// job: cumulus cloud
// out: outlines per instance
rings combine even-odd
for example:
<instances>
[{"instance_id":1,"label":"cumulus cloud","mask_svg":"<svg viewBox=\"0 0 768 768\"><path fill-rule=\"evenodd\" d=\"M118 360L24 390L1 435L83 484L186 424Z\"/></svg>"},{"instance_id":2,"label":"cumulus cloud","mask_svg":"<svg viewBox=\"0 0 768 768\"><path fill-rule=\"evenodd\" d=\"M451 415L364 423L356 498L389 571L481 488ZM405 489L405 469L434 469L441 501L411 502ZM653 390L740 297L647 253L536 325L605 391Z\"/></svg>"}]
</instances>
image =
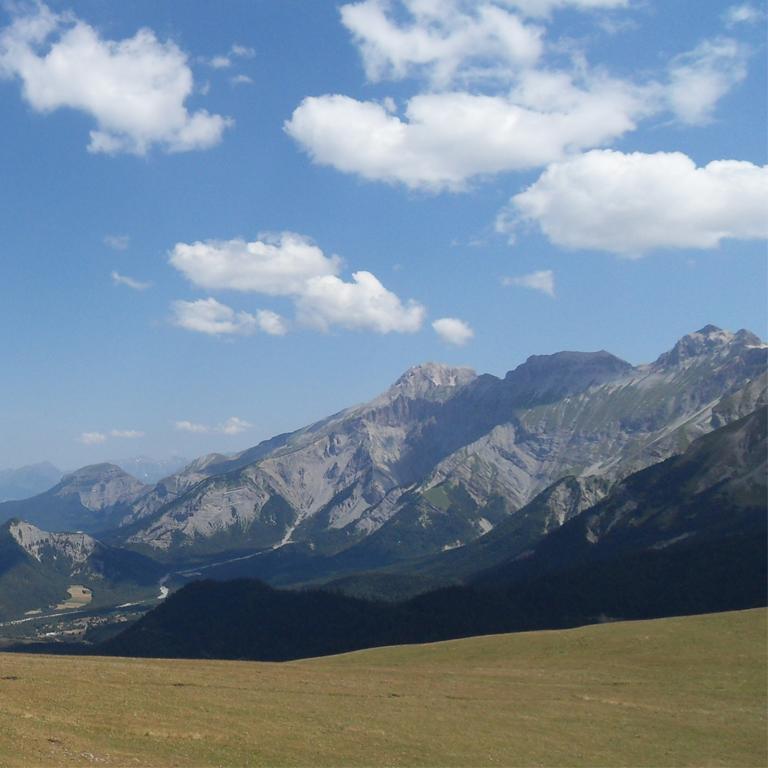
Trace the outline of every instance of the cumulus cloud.
<instances>
[{"instance_id":1,"label":"cumulus cloud","mask_svg":"<svg viewBox=\"0 0 768 768\"><path fill-rule=\"evenodd\" d=\"M226 289L247 292L256 292L271 295L289 295L301 292L307 280L314 277L338 274L342 261L336 256L326 257L320 248L313 244L309 239L295 233L285 232L273 237L248 242L238 239L226 241L210 241L176 244L170 255L170 263L197 286L212 290Z\"/></svg>"},{"instance_id":2,"label":"cumulus cloud","mask_svg":"<svg viewBox=\"0 0 768 768\"><path fill-rule=\"evenodd\" d=\"M429 88L409 98L400 109L389 96L369 101L331 93L304 98L283 127L315 163L363 178L435 192L464 190L475 178L542 167L583 151L608 146L635 129L641 120L672 113L681 121L694 125L710 120L718 101L743 79L746 71L747 47L727 38L707 40L641 79L612 77L604 68L590 67L583 55L573 55L569 66L557 61L554 47L544 47L544 26L551 13L559 9L594 11L629 7L628 0L363 0L341 6L341 19L361 52L368 79L423 77Z\"/></svg>"},{"instance_id":3,"label":"cumulus cloud","mask_svg":"<svg viewBox=\"0 0 768 768\"><path fill-rule=\"evenodd\" d=\"M110 154L127 153L142 155L155 145L172 152L206 149L220 142L224 130L232 122L227 118L201 110L190 113L184 104L194 89L193 77L184 53L172 42L161 42L149 28L140 29L133 37L118 41L103 39L94 28L70 14L57 14L41 3L30 13L16 16L0 33L0 78L19 78L24 99L36 111L45 113L68 107L87 113L96 121L96 128L90 132L89 152Z\"/></svg>"},{"instance_id":4,"label":"cumulus cloud","mask_svg":"<svg viewBox=\"0 0 768 768\"><path fill-rule=\"evenodd\" d=\"M122 275L116 271L112 271L111 276L112 280L115 285L123 285L137 291L142 291L146 290L152 286L152 282L143 282L128 276Z\"/></svg>"},{"instance_id":5,"label":"cumulus cloud","mask_svg":"<svg viewBox=\"0 0 768 768\"><path fill-rule=\"evenodd\" d=\"M437 320L432 323L433 328L443 341L450 344L458 346L462 346L474 337L474 332L467 323L457 318L445 317Z\"/></svg>"},{"instance_id":6,"label":"cumulus cloud","mask_svg":"<svg viewBox=\"0 0 768 768\"><path fill-rule=\"evenodd\" d=\"M134 430L111 430L110 434L112 437L124 439L136 439L144 437L145 435L144 431Z\"/></svg>"},{"instance_id":7,"label":"cumulus cloud","mask_svg":"<svg viewBox=\"0 0 768 768\"><path fill-rule=\"evenodd\" d=\"M336 255L328 256L307 237L287 232L250 242L239 240L178 243L170 254L171 264L184 274L194 285L211 290L228 290L292 297L301 323L323 330L336 326L352 329L369 329L380 333L413 332L419 329L425 316L425 309L415 301L404 301L383 286L376 276L366 271L355 272L350 283L338 276L342 260ZM254 317L246 313L237 313L211 298L194 302L176 302L174 310L176 325L210 334L252 333L256 324L265 332L276 334L284 333L287 327L281 317L263 309Z\"/></svg>"},{"instance_id":8,"label":"cumulus cloud","mask_svg":"<svg viewBox=\"0 0 768 768\"><path fill-rule=\"evenodd\" d=\"M338 95L305 98L284 127L316 163L367 178L437 191L462 189L473 176L536 168L563 157L568 152L603 145L634 129L638 118L646 114L648 107L641 91L623 82L599 76L579 86L569 75L534 71L524 75L510 96L489 96L462 92L430 93L414 96L408 103L403 117L390 113L380 104Z\"/></svg>"},{"instance_id":9,"label":"cumulus cloud","mask_svg":"<svg viewBox=\"0 0 768 768\"><path fill-rule=\"evenodd\" d=\"M412 300L404 304L395 294L385 288L371 272L359 271L352 274L352 282L346 282L333 275L310 279L297 302L299 317L303 322L323 330L335 325L352 329L365 329L384 334L392 332L411 333L420 329L426 312L423 306Z\"/></svg>"},{"instance_id":10,"label":"cumulus cloud","mask_svg":"<svg viewBox=\"0 0 768 768\"><path fill-rule=\"evenodd\" d=\"M675 58L671 64L666 95L670 108L681 121L690 124L702 124L710 121L717 102L745 77L747 72L747 52L744 46L736 41L728 38L721 38L713 40L705 40L694 49Z\"/></svg>"},{"instance_id":11,"label":"cumulus cloud","mask_svg":"<svg viewBox=\"0 0 768 768\"><path fill-rule=\"evenodd\" d=\"M129 246L130 242L130 236L122 234L124 235L106 235L103 239L104 244L113 250L122 251L126 250Z\"/></svg>"},{"instance_id":12,"label":"cumulus cloud","mask_svg":"<svg viewBox=\"0 0 768 768\"><path fill-rule=\"evenodd\" d=\"M550 166L534 184L512 198L508 207L497 219L497 230L509 233L523 221L535 222L553 243L570 248L603 250L626 256L638 256L656 248L715 248L724 239L764 239L768 236L768 167L741 161L718 160L699 168L683 153L627 154L610 150L596 150Z\"/></svg>"},{"instance_id":13,"label":"cumulus cloud","mask_svg":"<svg viewBox=\"0 0 768 768\"><path fill-rule=\"evenodd\" d=\"M542 52L541 28L526 25L516 16L492 2L467 3L456 0L402 0L401 4L410 18L403 24L393 16L391 4L379 0L364 0L340 8L342 22L352 35L361 52L368 80L400 79L414 71L423 71L435 85L444 86L456 79L468 79L496 77L533 64Z\"/></svg>"},{"instance_id":14,"label":"cumulus cloud","mask_svg":"<svg viewBox=\"0 0 768 768\"><path fill-rule=\"evenodd\" d=\"M257 322L260 330L270 335L280 336L286 334L288 330L287 325L283 317L273 311L260 309L256 313Z\"/></svg>"},{"instance_id":15,"label":"cumulus cloud","mask_svg":"<svg viewBox=\"0 0 768 768\"><path fill-rule=\"evenodd\" d=\"M555 285L554 272L551 270L540 270L525 275L502 278L502 284L506 286L517 286L539 291L553 298L555 297Z\"/></svg>"},{"instance_id":16,"label":"cumulus cloud","mask_svg":"<svg viewBox=\"0 0 768 768\"><path fill-rule=\"evenodd\" d=\"M223 335L250 335L259 331L272 335L283 335L288 331L284 321L277 313L267 310L258 310L255 315L242 311L238 312L212 298L189 301L178 300L172 304L173 319L173 324L184 329L214 336Z\"/></svg>"},{"instance_id":17,"label":"cumulus cloud","mask_svg":"<svg viewBox=\"0 0 768 768\"><path fill-rule=\"evenodd\" d=\"M104 433L98 432L83 432L78 439L83 445L96 445L104 443L107 439L107 437Z\"/></svg>"},{"instance_id":18,"label":"cumulus cloud","mask_svg":"<svg viewBox=\"0 0 768 768\"><path fill-rule=\"evenodd\" d=\"M216 433L228 435L236 435L241 433L250 429L253 425L245 420L235 416L233 416L217 426L211 426L186 420L176 421L174 425L176 430L196 434L203 434Z\"/></svg>"}]
</instances>

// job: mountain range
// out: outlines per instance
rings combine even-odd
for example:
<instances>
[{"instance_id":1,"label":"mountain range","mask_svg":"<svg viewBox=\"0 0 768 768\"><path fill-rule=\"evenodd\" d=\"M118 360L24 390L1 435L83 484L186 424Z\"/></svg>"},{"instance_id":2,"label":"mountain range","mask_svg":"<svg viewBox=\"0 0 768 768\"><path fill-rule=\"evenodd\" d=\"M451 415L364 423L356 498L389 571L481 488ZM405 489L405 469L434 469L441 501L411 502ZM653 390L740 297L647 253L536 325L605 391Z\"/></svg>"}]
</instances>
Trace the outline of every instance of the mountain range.
<instances>
[{"instance_id":1,"label":"mountain range","mask_svg":"<svg viewBox=\"0 0 768 768\"><path fill-rule=\"evenodd\" d=\"M695 438L748 413L767 398L766 345L747 331L732 333L709 326L687 336L650 365L633 366L605 352L534 356L502 378L434 364L411 368L380 397L298 431L277 437L229 459L214 455L200 459L139 498L122 520L119 542L170 562L246 550L267 550L291 545L327 557L354 550L373 565L466 545L525 507L536 495L564 477L575 477L580 489L576 503L566 498L536 532L539 536L600 499L613 484L629 474L684 450Z\"/></svg>"},{"instance_id":2,"label":"mountain range","mask_svg":"<svg viewBox=\"0 0 768 768\"><path fill-rule=\"evenodd\" d=\"M379 645L433 641L472 635L577 625L601 620L686 614L757 606L766 604L766 481L768 408L762 407L751 415L695 440L683 454L624 478L603 500L544 537L532 551L518 553L516 530L505 523L468 546L438 555L412 569L414 577L435 576L442 571L462 575L463 585L444 586L400 602L362 599L338 591L283 591L254 580L199 581L185 587L116 638L98 647L95 652L116 655L281 660L340 652ZM397 578L397 573L378 573L378 580Z\"/></svg>"},{"instance_id":3,"label":"mountain range","mask_svg":"<svg viewBox=\"0 0 768 768\"><path fill-rule=\"evenodd\" d=\"M488 585L550 583L556 574L617 568L615 580L652 561L665 567L708 551L714 562L725 557L721 545L760 570L743 537L753 536L765 511L763 406L768 402L768 346L749 331L731 332L708 326L681 339L652 363L634 366L606 352L566 352L532 357L502 377L431 363L410 369L379 397L292 433L281 434L234 456L211 454L148 486L112 464L94 465L64 477L56 486L32 499L0 504L0 519L24 520L45 532L79 531L97 537L99 548L144 557L148 573L168 572L171 588L204 576L220 580L248 576L284 586L319 585L338 592L392 600L446 587L487 591ZM523 590L517 600L518 626L533 622L531 605L521 603ZM139 584L129 566L124 584ZM596 615L594 606L585 606L578 616ZM39 570L30 551L26 565Z\"/></svg>"}]
</instances>

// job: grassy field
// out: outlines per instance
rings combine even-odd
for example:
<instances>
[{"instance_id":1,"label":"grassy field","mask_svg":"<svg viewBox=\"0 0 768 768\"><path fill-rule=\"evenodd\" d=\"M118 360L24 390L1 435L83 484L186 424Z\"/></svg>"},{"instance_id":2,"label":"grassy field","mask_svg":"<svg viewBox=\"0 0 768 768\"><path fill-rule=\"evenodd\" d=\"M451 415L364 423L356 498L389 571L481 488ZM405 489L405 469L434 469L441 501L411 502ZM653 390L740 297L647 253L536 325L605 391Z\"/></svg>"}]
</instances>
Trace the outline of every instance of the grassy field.
<instances>
[{"instance_id":1,"label":"grassy field","mask_svg":"<svg viewBox=\"0 0 768 768\"><path fill-rule=\"evenodd\" d=\"M238 662L139 660L0 654L0 766L279 766L283 765L448 766L768 766L766 735L766 610L754 610L687 618L608 624L566 631L483 637L428 645L378 649L334 657L281 664Z\"/></svg>"},{"instance_id":2,"label":"grassy field","mask_svg":"<svg viewBox=\"0 0 768 768\"><path fill-rule=\"evenodd\" d=\"M81 585L70 585L67 591L69 596L67 600L55 606L55 610L63 610L83 608L91 602L93 596L91 590Z\"/></svg>"}]
</instances>

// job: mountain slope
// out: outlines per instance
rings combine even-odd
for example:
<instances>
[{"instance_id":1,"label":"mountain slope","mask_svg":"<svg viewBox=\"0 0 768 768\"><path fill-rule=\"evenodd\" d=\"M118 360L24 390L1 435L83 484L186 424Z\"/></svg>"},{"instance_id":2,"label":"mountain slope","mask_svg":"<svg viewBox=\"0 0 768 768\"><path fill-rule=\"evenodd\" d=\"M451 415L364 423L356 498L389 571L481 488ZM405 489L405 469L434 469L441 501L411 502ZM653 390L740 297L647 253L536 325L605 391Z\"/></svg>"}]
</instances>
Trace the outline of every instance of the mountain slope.
<instances>
[{"instance_id":1,"label":"mountain slope","mask_svg":"<svg viewBox=\"0 0 768 768\"><path fill-rule=\"evenodd\" d=\"M472 541L501 523L556 481L573 475L593 491L557 522L595 502L618 479L684 450L692 440L765 401L766 346L746 330L734 334L709 326L685 337L653 364L634 367L607 353L565 353L531 358L502 379L432 364L411 369L381 397L292 434L279 436L233 458L212 457L163 482L133 506L118 540L170 560L273 548L296 542L326 557L353 550L371 566L436 552Z\"/></svg>"},{"instance_id":2,"label":"mountain slope","mask_svg":"<svg viewBox=\"0 0 768 768\"><path fill-rule=\"evenodd\" d=\"M674 551L706 544L722 544L732 537L754 537L763 544L768 510L768 409L764 405L752 414L696 440L686 452L632 475L617 485L605 499L546 536L532 552L521 556L514 553L508 560L483 574L480 580L485 583L516 581L605 561L618 560L643 552Z\"/></svg>"},{"instance_id":3,"label":"mountain slope","mask_svg":"<svg viewBox=\"0 0 768 768\"><path fill-rule=\"evenodd\" d=\"M91 590L93 607L110 605L130 599L153 597L158 593L156 585L162 570L157 564L140 554L108 547L85 533L51 533L19 520L11 520L0 527L0 619L17 619L28 611L36 610L45 612L66 599L68 588L75 583Z\"/></svg>"},{"instance_id":4,"label":"mountain slope","mask_svg":"<svg viewBox=\"0 0 768 768\"><path fill-rule=\"evenodd\" d=\"M68 531L79 530L91 533L105 530L117 525L133 502L148 490L147 486L115 465L109 464L97 464L84 467L67 475L57 484L43 493L28 499L0 503L0 522L14 518L23 519L47 530L56 531Z\"/></svg>"},{"instance_id":5,"label":"mountain slope","mask_svg":"<svg viewBox=\"0 0 768 768\"><path fill-rule=\"evenodd\" d=\"M643 618L760 606L766 603L766 539L768 440L768 408L763 408L694 442L685 453L626 478L600 502L548 533L532 552L515 553L515 531L507 526L464 548L477 569L502 554L505 542L511 545L512 556L474 576L470 585L439 589L399 603L362 600L332 591L279 591L255 581L198 582L183 589L99 651L105 653L280 660L380 645L427 641L485 633L568 626L610 618ZM555 498L566 494L572 504L582 492L573 481L558 484L537 499L535 509L546 521ZM459 558L457 571L468 564ZM438 557L451 561L453 552Z\"/></svg>"}]
</instances>

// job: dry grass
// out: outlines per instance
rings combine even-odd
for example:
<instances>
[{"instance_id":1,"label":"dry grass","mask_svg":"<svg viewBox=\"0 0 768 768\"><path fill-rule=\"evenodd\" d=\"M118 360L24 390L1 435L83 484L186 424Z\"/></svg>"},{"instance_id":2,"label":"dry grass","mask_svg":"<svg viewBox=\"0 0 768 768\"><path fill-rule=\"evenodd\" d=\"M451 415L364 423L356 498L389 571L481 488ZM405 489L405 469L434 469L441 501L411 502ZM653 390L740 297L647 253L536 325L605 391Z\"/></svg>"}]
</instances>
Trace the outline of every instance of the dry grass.
<instances>
[{"instance_id":1,"label":"dry grass","mask_svg":"<svg viewBox=\"0 0 768 768\"><path fill-rule=\"evenodd\" d=\"M90 589L81 585L69 585L68 590L69 598L65 601L55 606L55 610L61 610L78 609L87 605L92 601L93 595Z\"/></svg>"},{"instance_id":2,"label":"dry grass","mask_svg":"<svg viewBox=\"0 0 768 768\"><path fill-rule=\"evenodd\" d=\"M487 637L429 645L379 649L329 658L282 664L235 662L138 660L0 654L0 766L276 766L280 765L453 766L765 766L768 762L766 739L766 610L755 610L689 618L604 625L574 630Z\"/></svg>"}]
</instances>

